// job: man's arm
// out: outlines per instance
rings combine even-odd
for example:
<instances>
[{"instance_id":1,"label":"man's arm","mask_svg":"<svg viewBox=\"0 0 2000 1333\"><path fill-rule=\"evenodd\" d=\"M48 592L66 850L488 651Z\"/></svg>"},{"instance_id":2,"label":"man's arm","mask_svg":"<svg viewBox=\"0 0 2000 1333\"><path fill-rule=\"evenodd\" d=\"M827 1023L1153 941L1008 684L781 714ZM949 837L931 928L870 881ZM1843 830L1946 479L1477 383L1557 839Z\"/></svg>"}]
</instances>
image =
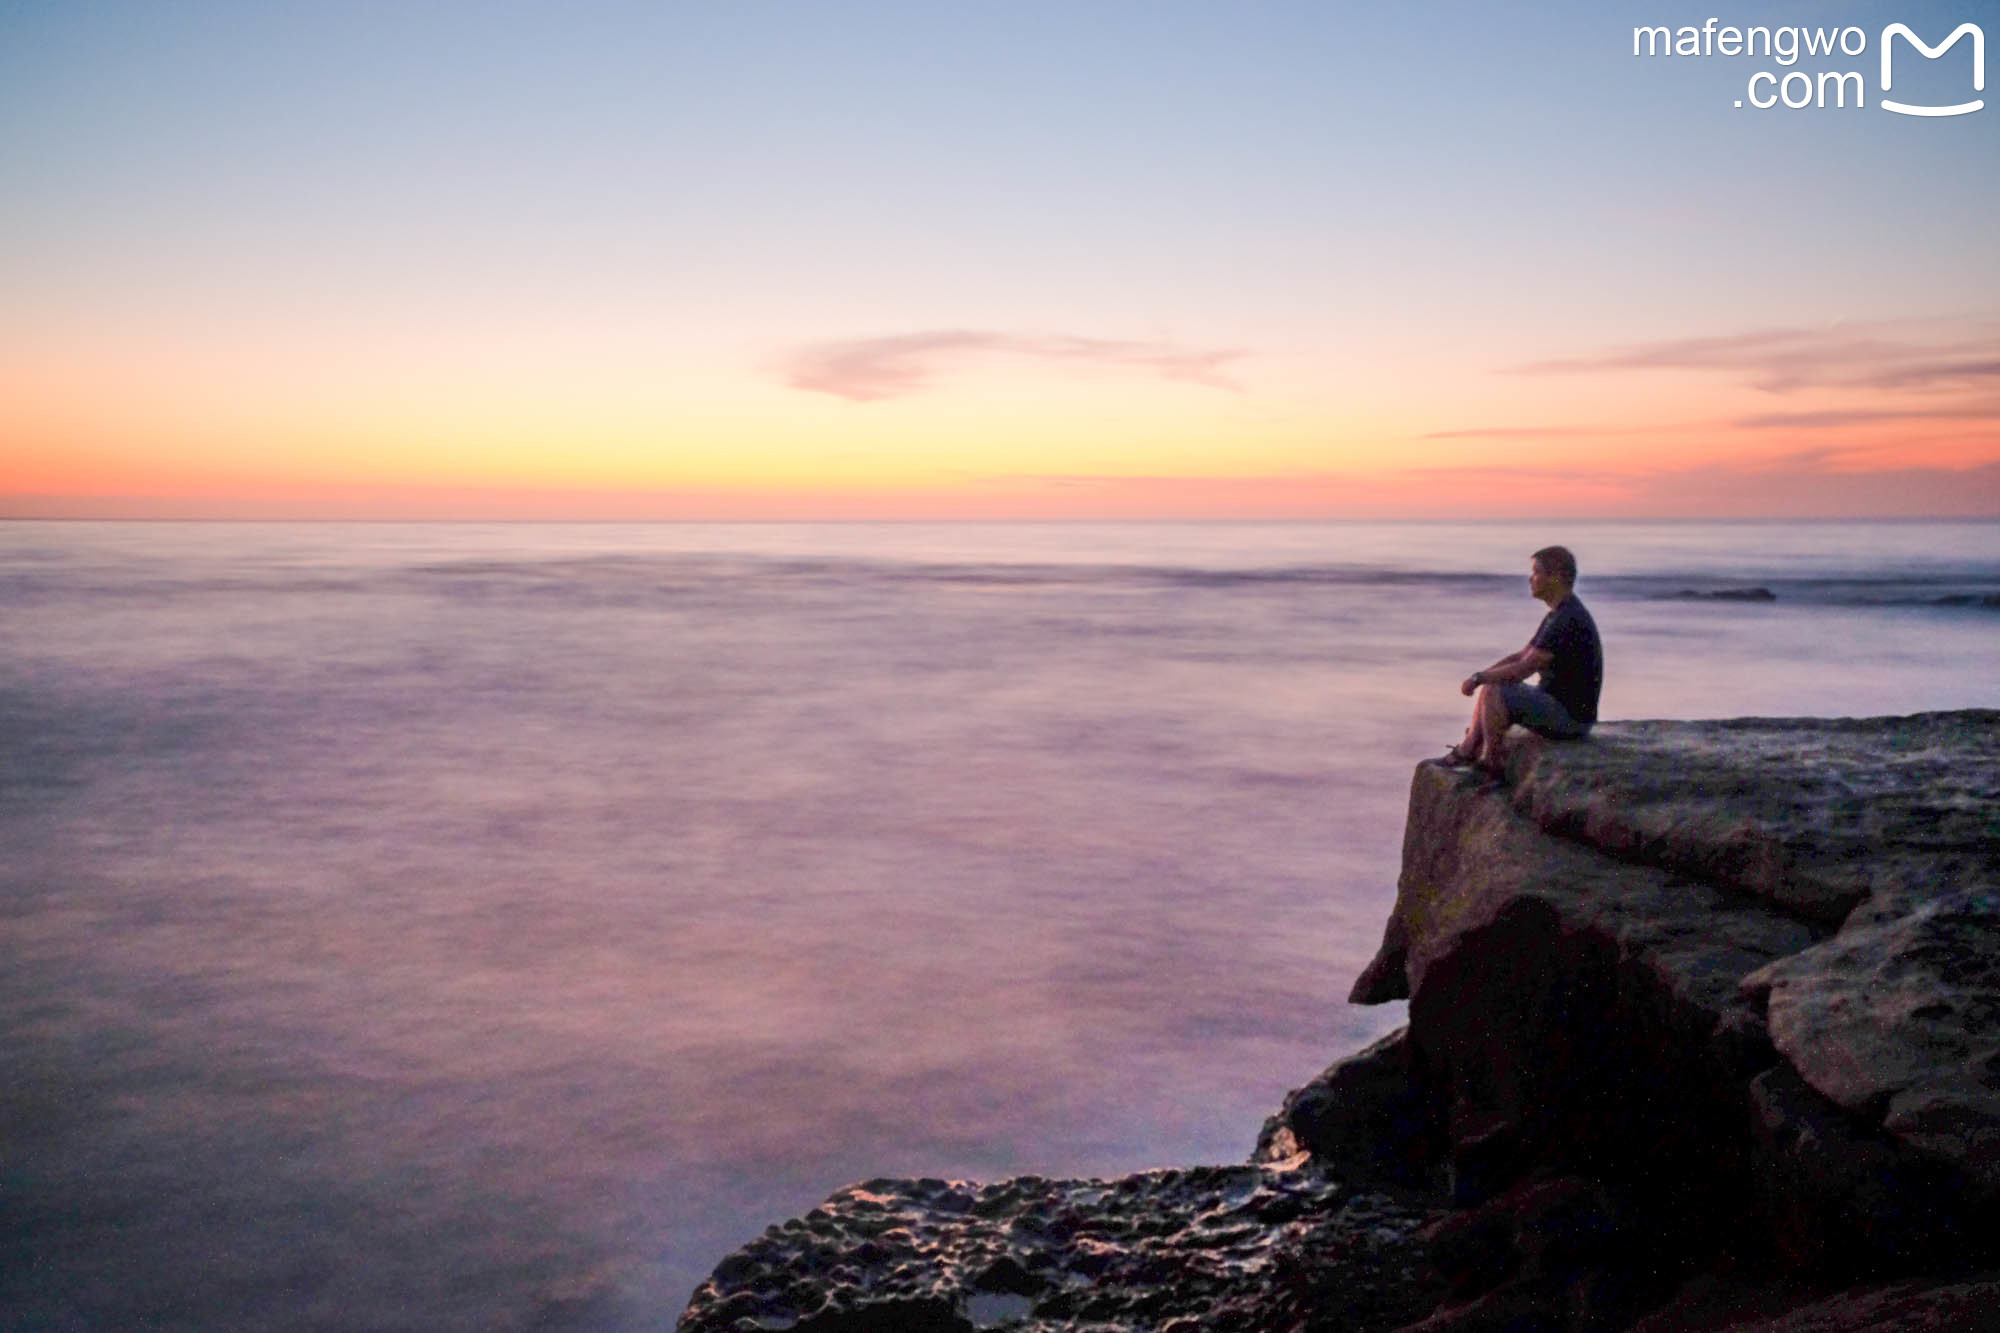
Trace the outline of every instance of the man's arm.
<instances>
[{"instance_id":1,"label":"man's arm","mask_svg":"<svg viewBox=\"0 0 2000 1333\"><path fill-rule=\"evenodd\" d=\"M1538 648L1532 642L1521 650L1466 678L1461 687L1462 694L1471 696L1481 684L1507 684L1522 681L1542 670L1553 658L1553 654L1545 649Z\"/></svg>"}]
</instances>

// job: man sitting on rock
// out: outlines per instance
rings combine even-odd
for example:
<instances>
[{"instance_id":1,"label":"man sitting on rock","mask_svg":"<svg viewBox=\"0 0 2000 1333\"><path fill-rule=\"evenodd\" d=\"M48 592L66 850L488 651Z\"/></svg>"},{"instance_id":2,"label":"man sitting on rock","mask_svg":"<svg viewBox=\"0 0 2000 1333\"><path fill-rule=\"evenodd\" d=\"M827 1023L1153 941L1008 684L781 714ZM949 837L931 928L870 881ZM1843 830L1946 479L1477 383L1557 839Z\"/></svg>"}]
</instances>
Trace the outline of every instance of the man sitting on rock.
<instances>
[{"instance_id":1,"label":"man sitting on rock","mask_svg":"<svg viewBox=\"0 0 2000 1333\"><path fill-rule=\"evenodd\" d=\"M1463 695L1476 696L1474 715L1463 739L1447 752L1446 762L1475 765L1497 774L1505 771L1499 742L1510 725L1517 723L1548 738L1569 739L1584 736L1596 719L1603 674L1601 642L1592 617L1572 589L1578 572L1574 556L1563 546L1550 546L1533 554L1529 582L1530 593L1550 608L1527 647L1467 677L1460 687ZM1540 672L1540 687L1525 683L1528 677Z\"/></svg>"}]
</instances>

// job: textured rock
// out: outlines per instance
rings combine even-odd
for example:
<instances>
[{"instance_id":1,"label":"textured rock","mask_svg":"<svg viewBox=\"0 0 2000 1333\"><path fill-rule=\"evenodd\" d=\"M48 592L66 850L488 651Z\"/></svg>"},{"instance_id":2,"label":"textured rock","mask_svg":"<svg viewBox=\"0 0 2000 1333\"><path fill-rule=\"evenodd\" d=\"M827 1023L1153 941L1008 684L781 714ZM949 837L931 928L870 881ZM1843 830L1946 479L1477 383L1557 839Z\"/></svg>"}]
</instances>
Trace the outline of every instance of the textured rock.
<instances>
[{"instance_id":1,"label":"textured rock","mask_svg":"<svg viewBox=\"0 0 2000 1333\"><path fill-rule=\"evenodd\" d=\"M677 1327L684 1333L788 1329L814 1333L1007 1329L1022 1333L1087 1328L1105 1333L1393 1329L1433 1309L1440 1294L1416 1235L1434 1213L1417 1203L1351 1188L1322 1172L1241 1166L1150 1172L1110 1182L1022 1178L987 1186L941 1181L876 1181L840 1192L805 1217L775 1228L725 1261L699 1290Z\"/></svg>"},{"instance_id":2,"label":"textured rock","mask_svg":"<svg viewBox=\"0 0 2000 1333\"><path fill-rule=\"evenodd\" d=\"M1804 1293L1784 1284L1718 1283L1707 1279L1692 1285L1687 1295L1653 1312L1631 1326L1633 1333L1864 1333L2000 1333L2000 1272L1955 1279L1922 1279L1856 1287L1832 1293Z\"/></svg>"},{"instance_id":3,"label":"textured rock","mask_svg":"<svg viewBox=\"0 0 2000 1333\"><path fill-rule=\"evenodd\" d=\"M1914 1281L1846 1291L1765 1321L1738 1325L1739 1333L1988 1333L2000 1332L2000 1274L1989 1274L1982 1280L1955 1282Z\"/></svg>"},{"instance_id":4,"label":"textured rock","mask_svg":"<svg viewBox=\"0 0 2000 1333\"><path fill-rule=\"evenodd\" d=\"M1581 745L1548 745L1530 737L1509 759L1514 807L1551 833L1580 840L1620 859L1651 864L1727 889L1753 893L1805 917L1836 925L1863 898L1910 893L1924 899L1940 889L2000 882L2000 710L1971 710L1877 719L1742 719L1708 722L1633 722L1603 724Z\"/></svg>"},{"instance_id":5,"label":"textured rock","mask_svg":"<svg viewBox=\"0 0 2000 1333\"><path fill-rule=\"evenodd\" d=\"M1349 1183L1389 1183L1413 1187L1426 1183L1428 1162L1436 1157L1435 1145L1428 1141L1421 1089L1415 1080L1407 1026L1331 1066L1316 1079L1288 1095L1278 1115L1266 1120L1252 1160L1269 1164L1282 1162L1303 1151L1330 1165Z\"/></svg>"},{"instance_id":6,"label":"textured rock","mask_svg":"<svg viewBox=\"0 0 2000 1333\"><path fill-rule=\"evenodd\" d=\"M1463 933L1486 926L1507 906L1528 899L1546 902L1567 917L1592 921L1617 934L1624 952L1665 960L1663 978L1685 990L1689 1001L1714 1015L1736 1003L1735 985L1746 973L1822 938L1827 931L1746 895L1701 879L1698 864L1721 854L1659 845L1641 848L1637 835L1612 822L1626 816L1610 776L1622 770L1602 759L1603 746L1594 740L1583 745L1514 747L1510 766L1525 775L1510 793L1470 771L1426 762L1413 777L1398 897L1379 955L1355 984L1349 999L1364 1004L1409 997L1435 959L1456 953ZM1749 841L1741 826L1719 816L1708 823L1733 845ZM1671 816L1678 837L1691 841L1694 815ZM1590 766L1596 778L1587 783L1566 778L1572 765Z\"/></svg>"},{"instance_id":7,"label":"textured rock","mask_svg":"<svg viewBox=\"0 0 2000 1333\"><path fill-rule=\"evenodd\" d=\"M1636 1263L1628 1212L1597 1181L1575 1177L1525 1181L1495 1201L1433 1221L1421 1234L1448 1289L1444 1304L1416 1328L1435 1330L1546 1323L1558 1327L1580 1323L1594 1327L1622 1327L1649 1297L1656 1300L1665 1290L1640 1250Z\"/></svg>"},{"instance_id":8,"label":"textured rock","mask_svg":"<svg viewBox=\"0 0 2000 1333\"><path fill-rule=\"evenodd\" d=\"M1779 1251L1797 1267L1817 1272L1854 1274L1885 1269L1910 1271L1945 1262L1958 1253L1978 1253L1993 1225L1991 1210L1951 1167L1873 1131L1807 1085L1788 1064L1778 1063L1749 1083L1754 1150L1748 1159L1756 1211Z\"/></svg>"},{"instance_id":9,"label":"textured rock","mask_svg":"<svg viewBox=\"0 0 2000 1333\"><path fill-rule=\"evenodd\" d=\"M1633 1170L1658 1177L1652 1188L1693 1227L1736 1168L1729 1146L1745 1139L1740 1083L1774 1060L1760 1019L1737 988L1744 975L1812 944L1826 932L1747 895L1729 893L1653 865L1634 865L1567 838L1554 838L1515 809L1503 790L1465 771L1424 763L1413 779L1398 902L1381 953L1355 991L1362 1001L1409 995L1415 1065L1448 1151L1454 1194L1465 1205L1490 1197L1553 1152L1562 1156L1549 1170L1597 1172L1616 1159L1638 1157Z\"/></svg>"},{"instance_id":10,"label":"textured rock","mask_svg":"<svg viewBox=\"0 0 2000 1333\"><path fill-rule=\"evenodd\" d=\"M1410 998L1410 1069L1442 1139L1455 1201L1475 1206L1532 1172L1591 1172L1635 1191L1671 1243L1695 1243L1704 1229L1726 1249L1769 1244L1792 1263L1822 1269L1912 1270L1954 1255L1977 1257L2000 1225L2000 713L1976 712L1893 719L1610 724L1581 744L1523 738L1510 749L1507 784L1429 762L1414 774L1398 900L1378 956L1353 987L1356 1002Z\"/></svg>"},{"instance_id":11,"label":"textured rock","mask_svg":"<svg viewBox=\"0 0 2000 1333\"><path fill-rule=\"evenodd\" d=\"M1810 1086L1867 1123L1879 1124L1895 1139L1962 1165L1989 1188L2000 1188L2000 891L1959 888L1910 906L1908 914L1851 925L1830 941L1762 968L1744 981L1746 991L1765 998L1774 1046Z\"/></svg>"}]
</instances>

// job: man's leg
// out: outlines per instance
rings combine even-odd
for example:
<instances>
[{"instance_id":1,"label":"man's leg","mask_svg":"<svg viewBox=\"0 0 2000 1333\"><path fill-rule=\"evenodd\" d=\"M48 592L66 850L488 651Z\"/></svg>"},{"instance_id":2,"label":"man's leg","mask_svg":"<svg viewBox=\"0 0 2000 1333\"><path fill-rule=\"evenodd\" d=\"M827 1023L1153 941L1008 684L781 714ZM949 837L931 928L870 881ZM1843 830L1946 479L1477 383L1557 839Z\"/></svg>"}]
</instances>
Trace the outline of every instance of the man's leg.
<instances>
[{"instance_id":1,"label":"man's leg","mask_svg":"<svg viewBox=\"0 0 2000 1333\"><path fill-rule=\"evenodd\" d=\"M1509 724L1509 713L1499 686L1484 683L1475 691L1473 717L1458 750L1463 756L1485 767L1495 768L1499 767L1500 739Z\"/></svg>"},{"instance_id":2,"label":"man's leg","mask_svg":"<svg viewBox=\"0 0 2000 1333\"><path fill-rule=\"evenodd\" d=\"M1560 702L1538 687L1522 684L1500 685L1487 684L1479 686L1475 694L1474 717L1459 748L1459 754L1493 773L1504 772L1500 740L1515 721L1541 735L1560 740L1586 735L1589 726L1577 723Z\"/></svg>"},{"instance_id":3,"label":"man's leg","mask_svg":"<svg viewBox=\"0 0 2000 1333\"><path fill-rule=\"evenodd\" d=\"M1491 684L1482 684L1475 695L1475 717L1472 730L1478 734L1477 742L1467 741L1477 762L1491 770L1501 769L1501 739L1510 724L1509 711L1500 686Z\"/></svg>"},{"instance_id":4,"label":"man's leg","mask_svg":"<svg viewBox=\"0 0 2000 1333\"><path fill-rule=\"evenodd\" d=\"M1586 735L1588 727L1575 721L1561 702L1540 688L1524 684L1500 686L1501 706L1508 723L1520 725L1550 739L1572 739Z\"/></svg>"}]
</instances>

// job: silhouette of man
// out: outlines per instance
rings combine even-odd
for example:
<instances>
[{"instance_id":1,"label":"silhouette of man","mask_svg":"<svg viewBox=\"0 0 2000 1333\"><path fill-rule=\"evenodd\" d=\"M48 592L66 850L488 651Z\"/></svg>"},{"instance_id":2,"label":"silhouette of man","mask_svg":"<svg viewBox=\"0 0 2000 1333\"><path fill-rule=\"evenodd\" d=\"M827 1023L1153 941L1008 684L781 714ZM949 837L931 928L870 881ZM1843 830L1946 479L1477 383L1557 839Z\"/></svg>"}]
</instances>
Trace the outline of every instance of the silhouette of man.
<instances>
[{"instance_id":1,"label":"silhouette of man","mask_svg":"<svg viewBox=\"0 0 2000 1333\"><path fill-rule=\"evenodd\" d=\"M1578 571L1573 553L1561 546L1550 546L1533 553L1529 581L1530 593L1550 608L1526 647L1470 675L1461 684L1462 694L1475 697L1474 715L1463 739L1447 753L1447 762L1475 764L1493 773L1504 771L1499 742L1510 725L1519 724L1550 738L1569 739L1584 736L1596 720L1603 673L1601 642L1593 619L1573 590ZM1540 673L1540 686L1526 684L1527 678Z\"/></svg>"}]
</instances>

